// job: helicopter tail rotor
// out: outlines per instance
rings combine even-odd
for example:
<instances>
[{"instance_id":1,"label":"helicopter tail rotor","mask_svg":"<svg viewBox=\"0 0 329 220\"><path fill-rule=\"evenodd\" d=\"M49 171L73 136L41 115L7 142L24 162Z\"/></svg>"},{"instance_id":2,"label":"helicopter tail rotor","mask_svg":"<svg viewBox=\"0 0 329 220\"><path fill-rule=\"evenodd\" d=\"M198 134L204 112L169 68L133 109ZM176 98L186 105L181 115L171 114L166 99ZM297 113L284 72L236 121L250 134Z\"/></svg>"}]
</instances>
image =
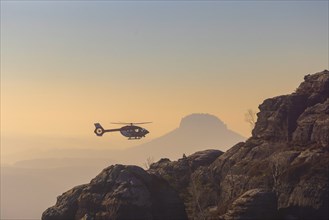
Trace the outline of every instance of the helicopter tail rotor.
<instances>
[{"instance_id":1,"label":"helicopter tail rotor","mask_svg":"<svg viewBox=\"0 0 329 220\"><path fill-rule=\"evenodd\" d=\"M102 136L103 135L105 130L104 129L100 124L101 123L95 123L94 126L95 124L95 128L94 133L98 136Z\"/></svg>"}]
</instances>

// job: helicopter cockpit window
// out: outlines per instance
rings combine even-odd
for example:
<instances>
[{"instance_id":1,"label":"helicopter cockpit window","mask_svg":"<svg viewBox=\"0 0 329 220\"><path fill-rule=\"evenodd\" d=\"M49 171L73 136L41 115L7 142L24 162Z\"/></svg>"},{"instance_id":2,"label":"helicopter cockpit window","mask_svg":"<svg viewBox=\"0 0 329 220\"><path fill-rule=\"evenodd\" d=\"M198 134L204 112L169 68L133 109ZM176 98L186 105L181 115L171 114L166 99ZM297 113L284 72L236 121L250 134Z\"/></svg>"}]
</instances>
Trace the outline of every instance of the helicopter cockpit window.
<instances>
[{"instance_id":1,"label":"helicopter cockpit window","mask_svg":"<svg viewBox=\"0 0 329 220\"><path fill-rule=\"evenodd\" d=\"M141 130L137 128L135 130L136 134L137 133Z\"/></svg>"}]
</instances>

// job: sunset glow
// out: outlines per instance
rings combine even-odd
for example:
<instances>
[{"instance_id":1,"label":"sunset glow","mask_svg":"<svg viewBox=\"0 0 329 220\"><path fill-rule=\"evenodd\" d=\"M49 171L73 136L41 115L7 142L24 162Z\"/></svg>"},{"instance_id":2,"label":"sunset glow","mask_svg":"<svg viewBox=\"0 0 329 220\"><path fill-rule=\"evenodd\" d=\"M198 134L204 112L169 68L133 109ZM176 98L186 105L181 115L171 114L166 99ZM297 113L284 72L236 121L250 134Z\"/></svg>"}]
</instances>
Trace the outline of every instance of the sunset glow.
<instances>
[{"instance_id":1,"label":"sunset glow","mask_svg":"<svg viewBox=\"0 0 329 220\"><path fill-rule=\"evenodd\" d=\"M138 144L134 142L128 142L119 135L113 134L100 139L93 134L93 122L99 122L111 128L111 121L154 121L147 127L151 132L147 138L138 143L146 142L162 135L177 127L182 117L192 113L211 113L225 122L229 128L246 137L250 136L250 127L244 120L244 113L249 109L256 110L264 98L292 92L307 73L311 73L328 68L328 1L311 2L239 1L230 2L220 1L199 2L173 1L139 2L93 1L1 1L1 159L1 163L12 162L23 158L8 157L15 151L25 151L30 148L74 147L89 148L124 148Z\"/></svg>"}]
</instances>

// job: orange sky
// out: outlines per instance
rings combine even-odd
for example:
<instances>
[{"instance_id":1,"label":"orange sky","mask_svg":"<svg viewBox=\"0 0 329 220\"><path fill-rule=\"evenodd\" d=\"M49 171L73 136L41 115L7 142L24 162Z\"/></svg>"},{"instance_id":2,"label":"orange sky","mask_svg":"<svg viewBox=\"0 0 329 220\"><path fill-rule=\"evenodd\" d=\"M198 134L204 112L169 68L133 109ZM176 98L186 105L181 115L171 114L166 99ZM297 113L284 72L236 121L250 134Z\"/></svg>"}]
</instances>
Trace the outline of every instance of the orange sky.
<instances>
[{"instance_id":1,"label":"orange sky","mask_svg":"<svg viewBox=\"0 0 329 220\"><path fill-rule=\"evenodd\" d=\"M151 132L144 142L160 136L177 127L182 117L192 113L207 113L214 114L227 124L229 128L247 137L251 134L249 126L244 120L244 114L249 109L257 110L258 105L266 98L293 92L306 74L321 71L328 68L328 2L202 2L41 2L1 2L1 139L2 161L14 161L14 156L9 160L11 153L35 147L105 147L109 148L128 147L137 143L128 142L118 134L109 135L99 138L93 135L93 122L100 122L106 127L114 126L108 123L114 121L151 121L155 123L146 126Z\"/></svg>"}]
</instances>

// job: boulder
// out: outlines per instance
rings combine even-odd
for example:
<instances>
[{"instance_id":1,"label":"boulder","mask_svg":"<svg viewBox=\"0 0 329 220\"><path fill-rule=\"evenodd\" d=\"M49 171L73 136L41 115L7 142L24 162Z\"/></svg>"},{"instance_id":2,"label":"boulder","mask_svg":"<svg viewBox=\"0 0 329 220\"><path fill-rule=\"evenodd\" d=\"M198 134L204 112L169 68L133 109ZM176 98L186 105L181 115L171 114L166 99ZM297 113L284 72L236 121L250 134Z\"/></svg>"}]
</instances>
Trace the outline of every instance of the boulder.
<instances>
[{"instance_id":1,"label":"boulder","mask_svg":"<svg viewBox=\"0 0 329 220\"><path fill-rule=\"evenodd\" d=\"M42 220L57 219L125 219L188 219L183 204L175 190L170 187L166 181L148 173L139 167L135 166L114 165L105 169L88 184L73 189L65 193L58 198L56 205L46 210L42 216Z\"/></svg>"}]
</instances>

